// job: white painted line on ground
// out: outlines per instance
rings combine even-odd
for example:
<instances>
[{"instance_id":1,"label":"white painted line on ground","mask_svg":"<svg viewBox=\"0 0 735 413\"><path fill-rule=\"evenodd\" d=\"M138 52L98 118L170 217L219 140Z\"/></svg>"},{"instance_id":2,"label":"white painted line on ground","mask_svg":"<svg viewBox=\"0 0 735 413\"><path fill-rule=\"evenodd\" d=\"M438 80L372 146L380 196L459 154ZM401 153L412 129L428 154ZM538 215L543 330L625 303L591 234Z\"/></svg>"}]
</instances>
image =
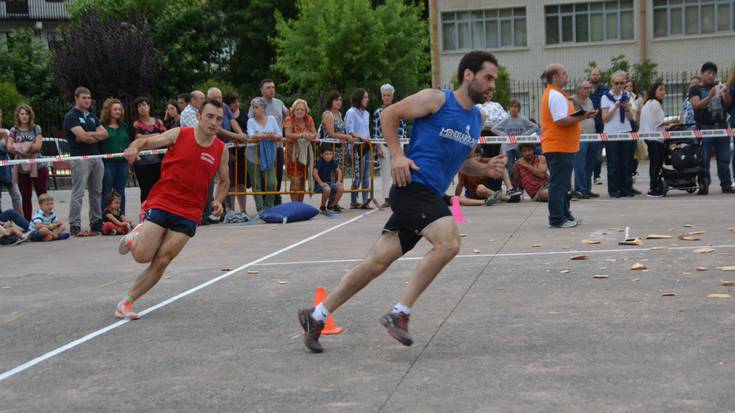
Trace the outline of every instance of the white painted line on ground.
<instances>
[{"instance_id":1,"label":"white painted line on ground","mask_svg":"<svg viewBox=\"0 0 735 413\"><path fill-rule=\"evenodd\" d=\"M141 317L180 299L218 282L249 267L288 251L358 220L378 210L374 209L302 240L255 260L242 265L239 267L179 294L144 310L139 313ZM88 334L29 361L21 365L0 374L0 382L26 370L42 362L95 338L126 324L131 321L127 320L121 320Z\"/></svg>"},{"instance_id":2,"label":"white painted line on ground","mask_svg":"<svg viewBox=\"0 0 735 413\"><path fill-rule=\"evenodd\" d=\"M616 253L637 252L652 251L651 248L623 248L619 249L589 250L575 250L536 252L502 253L494 254L475 254L457 255L455 259L498 257L496 258L509 257L518 257L575 254ZM279 266L298 265L321 264L332 264L362 262L363 258L355 258L351 259L323 260L300 261L272 262L254 264L254 266ZM725 245L705 245L664 247L669 250L691 250L703 247L720 248L722 249L735 248L735 244L729 244ZM397 261L412 261L421 260L423 257L404 257ZM666 250L656 252L658 253Z\"/></svg>"}]
</instances>

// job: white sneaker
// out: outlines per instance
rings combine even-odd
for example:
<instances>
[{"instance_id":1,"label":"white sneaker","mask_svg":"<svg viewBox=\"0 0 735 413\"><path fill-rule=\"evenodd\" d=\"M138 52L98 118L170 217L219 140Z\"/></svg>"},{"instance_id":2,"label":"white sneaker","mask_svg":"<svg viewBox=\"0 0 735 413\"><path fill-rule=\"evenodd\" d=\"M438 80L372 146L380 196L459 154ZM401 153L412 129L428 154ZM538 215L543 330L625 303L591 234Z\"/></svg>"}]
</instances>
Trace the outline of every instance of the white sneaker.
<instances>
[{"instance_id":1,"label":"white sneaker","mask_svg":"<svg viewBox=\"0 0 735 413\"><path fill-rule=\"evenodd\" d=\"M133 230L121 238L118 248L118 252L122 255L124 255L128 253L132 247L132 243L138 235L143 223L136 226Z\"/></svg>"}]
</instances>

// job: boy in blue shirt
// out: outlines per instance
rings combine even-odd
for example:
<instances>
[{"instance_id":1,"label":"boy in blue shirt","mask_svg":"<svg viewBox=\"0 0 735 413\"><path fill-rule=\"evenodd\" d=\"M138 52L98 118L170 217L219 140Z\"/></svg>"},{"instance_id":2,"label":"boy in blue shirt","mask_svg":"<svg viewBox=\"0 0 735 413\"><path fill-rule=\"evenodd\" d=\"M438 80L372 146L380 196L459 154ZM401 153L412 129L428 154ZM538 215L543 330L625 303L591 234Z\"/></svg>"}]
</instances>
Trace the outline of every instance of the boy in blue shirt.
<instances>
[{"instance_id":1,"label":"boy in blue shirt","mask_svg":"<svg viewBox=\"0 0 735 413\"><path fill-rule=\"evenodd\" d=\"M335 153L332 147L328 145L324 145L321 150L321 157L313 168L312 175L317 185L315 189L315 193L322 193L320 210L324 215L328 214L328 209L338 213L342 210L338 203L344 191L342 180L342 172L337 162L334 158ZM335 181L332 180L333 172L336 177ZM327 200L329 201L328 207Z\"/></svg>"},{"instance_id":2,"label":"boy in blue shirt","mask_svg":"<svg viewBox=\"0 0 735 413\"><path fill-rule=\"evenodd\" d=\"M65 226L57 218L53 211L54 205L54 198L48 194L43 194L38 197L39 209L30 221L29 230L31 231L30 240L36 242L58 240L68 239L70 236L69 232L65 232Z\"/></svg>"}]
</instances>

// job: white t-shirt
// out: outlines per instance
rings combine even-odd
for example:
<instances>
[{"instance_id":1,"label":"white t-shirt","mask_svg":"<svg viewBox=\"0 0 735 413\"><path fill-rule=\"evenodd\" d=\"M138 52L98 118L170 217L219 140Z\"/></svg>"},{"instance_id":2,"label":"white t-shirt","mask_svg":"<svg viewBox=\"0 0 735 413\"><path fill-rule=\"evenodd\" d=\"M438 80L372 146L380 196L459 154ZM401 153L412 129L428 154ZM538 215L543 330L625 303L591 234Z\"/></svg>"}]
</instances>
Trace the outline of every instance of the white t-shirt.
<instances>
[{"instance_id":1,"label":"white t-shirt","mask_svg":"<svg viewBox=\"0 0 735 413\"><path fill-rule=\"evenodd\" d=\"M247 133L249 137L259 133L271 133L282 137L281 129L278 124L276 118L270 115L266 115L267 121L265 125L261 125L255 118L248 119L247 126ZM246 149L246 159L251 162L256 162L257 158L256 153L256 143L248 143Z\"/></svg>"},{"instance_id":2,"label":"white t-shirt","mask_svg":"<svg viewBox=\"0 0 735 413\"><path fill-rule=\"evenodd\" d=\"M556 121L565 118L569 116L569 103L567 99L563 94L556 90L552 89L550 92L548 101L549 107L550 112L553 120Z\"/></svg>"},{"instance_id":3,"label":"white t-shirt","mask_svg":"<svg viewBox=\"0 0 735 413\"><path fill-rule=\"evenodd\" d=\"M631 132L632 130L630 123L626 115L623 122L620 122L620 111L624 109L620 106L614 110L614 114L610 120L604 124L604 133L610 133ZM600 108L611 110L615 106L615 102L611 101L607 96L603 95L601 99ZM622 93L618 95L612 95L617 101L622 95Z\"/></svg>"},{"instance_id":4,"label":"white t-shirt","mask_svg":"<svg viewBox=\"0 0 735 413\"><path fill-rule=\"evenodd\" d=\"M644 105L641 111L639 132L660 132L665 130L664 126L661 125L665 118L665 114L659 101L655 99L649 99ZM648 140L664 142L663 137L658 137L656 138L645 138Z\"/></svg>"}]
</instances>

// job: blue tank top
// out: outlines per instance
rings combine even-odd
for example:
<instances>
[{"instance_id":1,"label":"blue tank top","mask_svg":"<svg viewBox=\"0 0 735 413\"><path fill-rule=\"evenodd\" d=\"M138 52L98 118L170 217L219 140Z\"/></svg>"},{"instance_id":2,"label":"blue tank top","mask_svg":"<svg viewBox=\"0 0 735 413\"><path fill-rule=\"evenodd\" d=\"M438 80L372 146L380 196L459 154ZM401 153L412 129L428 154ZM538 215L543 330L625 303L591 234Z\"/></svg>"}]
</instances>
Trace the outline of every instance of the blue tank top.
<instances>
[{"instance_id":1,"label":"blue tank top","mask_svg":"<svg viewBox=\"0 0 735 413\"><path fill-rule=\"evenodd\" d=\"M434 190L439 196L443 196L463 163L468 157L474 147L478 142L482 126L481 114L478 108L474 106L471 110L464 109L455 98L452 90L444 90L445 102L437 112L429 116L414 120L410 143L406 154L421 170L411 172L412 182L418 182Z\"/></svg>"}]
</instances>

